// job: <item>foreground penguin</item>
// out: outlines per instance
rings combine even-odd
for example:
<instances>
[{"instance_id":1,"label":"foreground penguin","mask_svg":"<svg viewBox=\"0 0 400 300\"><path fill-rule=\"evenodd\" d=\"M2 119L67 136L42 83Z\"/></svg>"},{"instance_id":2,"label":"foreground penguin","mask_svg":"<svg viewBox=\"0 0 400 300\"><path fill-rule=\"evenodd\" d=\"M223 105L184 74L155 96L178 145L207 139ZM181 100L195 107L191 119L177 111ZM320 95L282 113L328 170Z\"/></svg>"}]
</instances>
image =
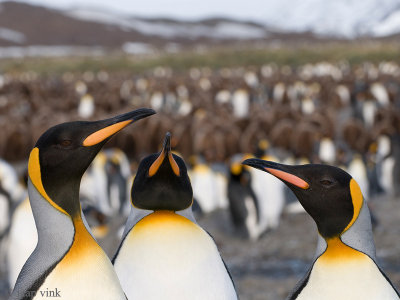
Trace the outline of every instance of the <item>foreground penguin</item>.
<instances>
[{"instance_id":1,"label":"foreground penguin","mask_svg":"<svg viewBox=\"0 0 400 300\"><path fill-rule=\"evenodd\" d=\"M171 153L170 144L170 134L167 133L162 151L157 154L152 154L141 161L131 191L132 209L125 228L123 239L114 259L114 266L126 295L130 299L237 299L237 297L232 280L213 240L195 221L191 210L193 195L192 189L184 161L179 157Z\"/></svg>"},{"instance_id":2,"label":"foreground penguin","mask_svg":"<svg viewBox=\"0 0 400 300\"><path fill-rule=\"evenodd\" d=\"M389 280L376 263L375 248L372 235L370 215L368 208L357 183L350 175L338 168L326 165L313 164L297 166L290 166L257 159L250 159L243 162L243 164L254 167L272 174L281 180L293 191L304 208L316 222L319 234L319 239L315 258L310 269L287 299L367 299L371 300L394 299L399 299L399 295Z\"/></svg>"},{"instance_id":3,"label":"foreground penguin","mask_svg":"<svg viewBox=\"0 0 400 300\"><path fill-rule=\"evenodd\" d=\"M131 123L155 113L151 109L141 109L105 120L93 122L75 122L65 123L52 127L41 136L30 154L28 166L28 187L30 201L38 233L38 243L34 251L24 265L19 275L10 299L48 299L48 297L57 297L57 299L126 299L110 260L92 236L83 217L79 200L79 190L81 177L95 156L110 137Z\"/></svg>"}]
</instances>

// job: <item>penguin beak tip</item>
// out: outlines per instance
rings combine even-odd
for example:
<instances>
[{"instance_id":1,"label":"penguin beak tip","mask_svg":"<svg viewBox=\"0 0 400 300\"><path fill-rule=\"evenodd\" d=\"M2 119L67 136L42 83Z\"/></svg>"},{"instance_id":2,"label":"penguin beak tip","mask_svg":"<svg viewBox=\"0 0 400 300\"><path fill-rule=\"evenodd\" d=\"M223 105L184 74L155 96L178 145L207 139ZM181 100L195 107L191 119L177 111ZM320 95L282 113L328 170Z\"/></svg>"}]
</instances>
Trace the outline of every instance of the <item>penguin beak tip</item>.
<instances>
[{"instance_id":1,"label":"penguin beak tip","mask_svg":"<svg viewBox=\"0 0 400 300\"><path fill-rule=\"evenodd\" d=\"M142 108L135 110L119 116L115 117L115 122L120 122L130 120L133 122L147 117L152 115L156 114L156 111L152 109L148 108Z\"/></svg>"}]
</instances>

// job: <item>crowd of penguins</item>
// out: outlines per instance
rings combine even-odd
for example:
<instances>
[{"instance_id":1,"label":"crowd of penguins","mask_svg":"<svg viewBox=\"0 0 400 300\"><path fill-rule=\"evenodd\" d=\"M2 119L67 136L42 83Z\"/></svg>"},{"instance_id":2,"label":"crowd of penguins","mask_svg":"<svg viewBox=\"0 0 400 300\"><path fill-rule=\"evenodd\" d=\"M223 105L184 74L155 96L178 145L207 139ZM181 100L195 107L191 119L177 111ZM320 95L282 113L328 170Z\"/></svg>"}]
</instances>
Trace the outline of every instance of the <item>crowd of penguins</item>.
<instances>
[{"instance_id":1,"label":"crowd of penguins","mask_svg":"<svg viewBox=\"0 0 400 300\"><path fill-rule=\"evenodd\" d=\"M102 239L108 234L108 220L115 218L127 218L127 224L120 229L121 244L113 261L123 289L117 286L81 297L77 290L68 299L125 299L124 292L129 299L195 299L237 299L234 286L223 262L208 235L202 235L195 220L220 209L230 211L234 236L255 241L278 227L282 213L297 213L307 211L316 222L325 244L319 243L316 253L327 253L334 234L318 219L323 216L301 199L303 190L319 190L310 186L324 164L328 168L320 182L340 182L336 169L330 170L328 165L338 166L352 175L346 184L351 186L353 212L339 233L347 238L340 239L344 244L365 254L375 263L375 248L356 236L357 230L368 231L369 212L367 204L355 204L356 190L351 180L355 179L366 200L381 195L399 198L400 192L400 66L393 62L365 63L355 66L342 62L334 64L322 62L295 67L267 64L260 67L213 68L196 68L181 72L162 66L141 74L101 71L97 72L71 73L48 77L33 72L0 74L0 126L2 130L0 150L0 264L7 274L10 293L15 285L21 289L11 295L11 299L37 299L38 293L68 286L63 276L73 273L63 273L56 267L66 260L65 248L79 253L78 239L79 227L87 228L86 220L78 225L81 214L74 205L55 200L57 189L45 185L57 186L57 174L45 176L46 168L55 171L50 164L44 165L42 150L56 134L62 135L70 129L46 130L55 125L76 120L89 121L73 125L74 137L84 128L86 147L96 147L80 175L78 189L80 205L95 238ZM196 298L170 277L156 293L148 281L165 280L152 273L140 273L141 268L159 268L160 275L189 258L170 240L164 240L169 231L183 236L174 243L193 243L188 249L205 259L195 278L196 282L208 276L203 285L187 284L189 291L200 293ZM44 243L49 238L45 233L38 244L37 232L55 224L38 221L42 212L32 214L32 210L49 210L43 203L31 208L36 197L72 218L75 238L68 242L68 221L62 231L65 249L54 247L63 253L61 257L49 254ZM309 271L289 297L293 299L325 299L313 297L322 291L305 288L311 282L318 284L318 278ZM160 266L159 251L132 247L140 244L157 247L157 243L142 234L153 235L168 251L181 253L181 257L167 257L166 267ZM388 278L377 284L375 292L386 296L369 299L399 299ZM98 258L85 264L109 273L104 284L116 285L106 262L102 266L100 253ZM185 177L186 169L191 181L176 183L170 176ZM315 170L292 169L292 165L315 166ZM103 124L96 121L111 115L120 115ZM170 195L174 200L161 204L156 200ZM152 108L152 112L139 110L130 114L125 112L142 107ZM78 163L73 160L63 167L70 171ZM58 157L57 147L52 148L49 159ZM194 194L187 204L188 183ZM169 226L162 230L156 225L164 220ZM58 146L70 150L74 142L71 137L68 145ZM31 275L32 264L43 264ZM154 181L145 181L143 168ZM47 265L39 250L50 256ZM322 265L324 261L315 259L314 267ZM182 189L182 193L174 194L173 188ZM175 283L177 288L173 294L169 290ZM122 129L130 123L134 123L130 129ZM29 157L29 165L20 164ZM69 264L74 264L74 258L68 257ZM112 128L109 135L102 128ZM99 139L97 132L108 136ZM374 217L371 210L372 222L379 222ZM76 161L85 155L76 154ZM32 175L37 168L40 176ZM356 221L365 216L368 221ZM88 289L96 282L88 282ZM88 243L90 250L97 247ZM128 262L128 256L137 258ZM33 149L38 149L35 159Z\"/></svg>"}]
</instances>

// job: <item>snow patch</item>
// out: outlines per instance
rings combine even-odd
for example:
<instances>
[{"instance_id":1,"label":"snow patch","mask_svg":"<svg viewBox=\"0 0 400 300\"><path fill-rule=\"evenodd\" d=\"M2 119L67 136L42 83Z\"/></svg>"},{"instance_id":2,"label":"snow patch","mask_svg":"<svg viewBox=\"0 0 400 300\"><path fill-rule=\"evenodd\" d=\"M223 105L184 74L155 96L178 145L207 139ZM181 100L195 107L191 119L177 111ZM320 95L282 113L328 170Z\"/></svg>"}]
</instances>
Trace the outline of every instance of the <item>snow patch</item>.
<instances>
[{"instance_id":1,"label":"snow patch","mask_svg":"<svg viewBox=\"0 0 400 300\"><path fill-rule=\"evenodd\" d=\"M123 44L122 49L125 53L130 54L151 54L155 52L154 48L148 44L147 43L133 42L128 42Z\"/></svg>"},{"instance_id":2,"label":"snow patch","mask_svg":"<svg viewBox=\"0 0 400 300\"><path fill-rule=\"evenodd\" d=\"M44 46L36 45L38 46L18 47L0 47L0 58L10 58L33 57L55 57L72 56L79 55L77 56L86 55L91 55L95 56L104 55L103 48L99 47L93 47L59 46Z\"/></svg>"},{"instance_id":3,"label":"snow patch","mask_svg":"<svg viewBox=\"0 0 400 300\"><path fill-rule=\"evenodd\" d=\"M17 43L21 44L21 43L25 42L26 38L24 34L20 33L20 32L9 29L8 28L0 27L0 39L1 39Z\"/></svg>"},{"instance_id":4,"label":"snow patch","mask_svg":"<svg viewBox=\"0 0 400 300\"><path fill-rule=\"evenodd\" d=\"M166 38L182 37L193 38L206 37L220 39L228 39L232 38L245 39L262 38L266 36L266 30L262 27L234 22L225 21L217 23L215 26L202 24L191 23L169 22L149 20L144 20L118 14L114 13L106 13L101 11L81 9L71 10L66 12L67 15L74 18L87 21L100 22L105 24L118 26L125 31L134 30L146 35L160 36Z\"/></svg>"},{"instance_id":5,"label":"snow patch","mask_svg":"<svg viewBox=\"0 0 400 300\"><path fill-rule=\"evenodd\" d=\"M378 36L386 36L400 32L400 10L398 10L393 13L382 22L374 27L372 30L373 35Z\"/></svg>"}]
</instances>

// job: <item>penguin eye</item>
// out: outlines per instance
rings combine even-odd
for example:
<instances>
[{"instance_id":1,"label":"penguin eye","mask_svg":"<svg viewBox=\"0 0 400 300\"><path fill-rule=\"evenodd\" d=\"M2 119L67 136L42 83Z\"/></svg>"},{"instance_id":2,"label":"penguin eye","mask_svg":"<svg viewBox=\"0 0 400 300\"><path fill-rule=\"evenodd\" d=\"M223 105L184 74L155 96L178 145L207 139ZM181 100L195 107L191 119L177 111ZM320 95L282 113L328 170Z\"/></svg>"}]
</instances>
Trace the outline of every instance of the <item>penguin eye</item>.
<instances>
[{"instance_id":1,"label":"penguin eye","mask_svg":"<svg viewBox=\"0 0 400 300\"><path fill-rule=\"evenodd\" d=\"M327 179L323 179L319 182L324 186L329 187L333 185L335 182L333 180Z\"/></svg>"},{"instance_id":2,"label":"penguin eye","mask_svg":"<svg viewBox=\"0 0 400 300\"><path fill-rule=\"evenodd\" d=\"M71 146L72 145L72 141L70 140L63 140L59 143L59 147L60 146L64 148L67 148Z\"/></svg>"}]
</instances>

